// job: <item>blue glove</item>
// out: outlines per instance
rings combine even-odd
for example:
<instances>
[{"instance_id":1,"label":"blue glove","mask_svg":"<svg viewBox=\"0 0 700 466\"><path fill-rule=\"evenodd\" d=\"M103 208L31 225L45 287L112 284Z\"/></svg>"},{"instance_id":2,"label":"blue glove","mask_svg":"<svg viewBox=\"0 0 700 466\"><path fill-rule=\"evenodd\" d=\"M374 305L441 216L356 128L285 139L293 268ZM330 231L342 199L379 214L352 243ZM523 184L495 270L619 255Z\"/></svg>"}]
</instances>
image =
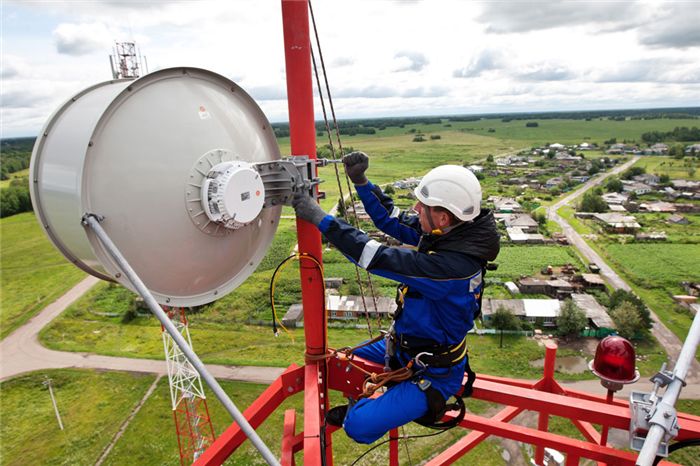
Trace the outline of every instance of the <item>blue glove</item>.
<instances>
[{"instance_id":1,"label":"blue glove","mask_svg":"<svg viewBox=\"0 0 700 466\"><path fill-rule=\"evenodd\" d=\"M296 192L292 201L292 205L295 210L296 216L301 219L318 227L323 218L328 215L313 198L308 195L301 192Z\"/></svg>"},{"instance_id":2,"label":"blue glove","mask_svg":"<svg viewBox=\"0 0 700 466\"><path fill-rule=\"evenodd\" d=\"M356 185L365 185L368 181L365 172L369 166L369 156L361 151L356 151L344 156L342 160L347 174L351 181Z\"/></svg>"}]
</instances>

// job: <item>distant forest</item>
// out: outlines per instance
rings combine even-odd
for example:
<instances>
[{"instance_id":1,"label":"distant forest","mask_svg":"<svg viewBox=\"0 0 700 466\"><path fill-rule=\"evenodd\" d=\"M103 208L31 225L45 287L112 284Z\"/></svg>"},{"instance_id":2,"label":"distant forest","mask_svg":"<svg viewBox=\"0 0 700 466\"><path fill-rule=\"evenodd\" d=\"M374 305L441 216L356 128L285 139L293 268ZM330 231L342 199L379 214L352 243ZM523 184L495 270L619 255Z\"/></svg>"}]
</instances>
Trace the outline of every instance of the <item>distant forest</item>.
<instances>
[{"instance_id":1,"label":"distant forest","mask_svg":"<svg viewBox=\"0 0 700 466\"><path fill-rule=\"evenodd\" d=\"M498 119L506 122L516 120L570 119L579 120L606 119L616 121L622 121L628 118L635 120L664 119L700 119L700 107L684 108L560 112L524 113L512 113L410 117L377 118L346 120L338 121L339 130L342 135L372 134L390 127L402 128L406 125L423 125L442 124L446 122L463 122ZM36 137L10 138L0 140L0 178L7 181L13 173L29 168L32 151ZM0 216L4 217L32 209L27 179L16 179L11 182L9 186L1 190ZM671 140L682 142L700 140L700 132L696 126L691 128L683 127L667 132L651 132L642 134L642 140L649 143ZM272 125L276 136L280 138L289 136L289 123L276 123ZM316 131L322 134L326 129L325 122L319 120L315 125ZM330 147L319 147L319 157L326 152L330 153Z\"/></svg>"},{"instance_id":2,"label":"distant forest","mask_svg":"<svg viewBox=\"0 0 700 466\"><path fill-rule=\"evenodd\" d=\"M472 115L453 115L441 116L376 118L345 120L338 121L340 135L372 134L390 127L397 127L402 128L406 125L425 124L423 125L442 124L444 120L448 122L465 122L494 119L499 119L505 122L516 120L555 119L589 120L603 118L618 121L622 121L628 118L635 120L666 119L700 119L700 107L691 107L687 108L645 109L583 111L565 112L544 112L480 114ZM272 123L276 138L289 137L289 123ZM326 130L325 122L317 121L315 126L318 133Z\"/></svg>"},{"instance_id":3,"label":"distant forest","mask_svg":"<svg viewBox=\"0 0 700 466\"><path fill-rule=\"evenodd\" d=\"M29 168L32 149L36 138L31 136L30 138L21 138L3 139L0 142L0 179L5 180L9 179L9 174Z\"/></svg>"}]
</instances>

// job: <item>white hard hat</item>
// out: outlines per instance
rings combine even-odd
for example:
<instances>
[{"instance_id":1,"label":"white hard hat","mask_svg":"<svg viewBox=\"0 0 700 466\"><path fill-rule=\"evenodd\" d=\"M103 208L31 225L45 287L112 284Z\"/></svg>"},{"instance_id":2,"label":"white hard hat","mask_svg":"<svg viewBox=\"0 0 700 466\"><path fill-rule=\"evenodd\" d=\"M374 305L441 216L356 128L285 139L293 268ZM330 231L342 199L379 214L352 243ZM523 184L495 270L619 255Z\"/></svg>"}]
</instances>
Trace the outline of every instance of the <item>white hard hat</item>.
<instances>
[{"instance_id":1,"label":"white hard hat","mask_svg":"<svg viewBox=\"0 0 700 466\"><path fill-rule=\"evenodd\" d=\"M480 213L480 206L482 198L481 186L478 180L472 172L464 167L453 165L443 165L432 170L422 178L421 182L413 192L420 202L428 206L439 206L451 211L460 221L468 221L477 217Z\"/></svg>"}]
</instances>

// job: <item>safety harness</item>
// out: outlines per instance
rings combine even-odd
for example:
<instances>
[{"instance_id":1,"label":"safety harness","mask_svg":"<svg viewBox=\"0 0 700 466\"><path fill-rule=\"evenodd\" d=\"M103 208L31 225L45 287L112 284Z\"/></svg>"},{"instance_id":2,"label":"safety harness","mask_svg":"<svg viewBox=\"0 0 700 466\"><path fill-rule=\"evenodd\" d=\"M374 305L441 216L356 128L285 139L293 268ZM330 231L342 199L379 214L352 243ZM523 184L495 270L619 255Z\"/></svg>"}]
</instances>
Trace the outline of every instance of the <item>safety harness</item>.
<instances>
[{"instance_id":1,"label":"safety harness","mask_svg":"<svg viewBox=\"0 0 700 466\"><path fill-rule=\"evenodd\" d=\"M398 339L399 347L414 361L422 365L421 370L412 376L412 381L426 394L429 410L426 414L414 422L430 428L443 429L450 428L458 424L463 420L466 410L463 399L473 396L473 386L476 376L469 363L466 337L458 344L441 345L433 341L405 335L400 335ZM435 368L450 368L461 363L466 357L465 370L467 378L464 384L461 395L454 394L455 403L447 403L440 391L433 387L430 381L421 376L428 366ZM402 284L397 287L397 309L394 316L394 322L401 317L404 304L404 298L409 294L408 285ZM478 302L478 308L473 318L476 319L481 314L484 280L487 270L497 270L498 264L491 263L482 265L482 289L477 298ZM446 422L439 422L448 411L460 411L457 416ZM438 375L431 373L431 377L447 377ZM399 362L394 354L393 359ZM387 340L387 352L389 347Z\"/></svg>"}]
</instances>

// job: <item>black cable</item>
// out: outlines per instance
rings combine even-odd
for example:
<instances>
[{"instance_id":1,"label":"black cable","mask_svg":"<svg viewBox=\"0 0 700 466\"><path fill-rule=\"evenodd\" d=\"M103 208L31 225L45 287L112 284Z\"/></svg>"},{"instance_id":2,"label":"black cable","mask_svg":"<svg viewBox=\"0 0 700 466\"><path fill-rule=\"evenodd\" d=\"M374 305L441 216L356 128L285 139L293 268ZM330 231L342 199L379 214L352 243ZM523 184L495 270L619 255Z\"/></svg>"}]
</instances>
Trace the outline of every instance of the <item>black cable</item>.
<instances>
[{"instance_id":1,"label":"black cable","mask_svg":"<svg viewBox=\"0 0 700 466\"><path fill-rule=\"evenodd\" d=\"M669 446L669 454L677 450L688 447L693 446L700 446L700 439L687 439L685 440L679 441ZM660 456L657 456L654 463L653 462L654 466L658 465L664 458Z\"/></svg>"},{"instance_id":2,"label":"black cable","mask_svg":"<svg viewBox=\"0 0 700 466\"><path fill-rule=\"evenodd\" d=\"M288 262L297 257L293 254L282 261L277 267L272 275L270 282L269 293L273 317L272 322L273 332L276 337L278 335L274 305L273 292L273 288L276 276L282 267Z\"/></svg>"},{"instance_id":3,"label":"black cable","mask_svg":"<svg viewBox=\"0 0 700 466\"><path fill-rule=\"evenodd\" d=\"M430 434L418 435L412 436L396 437L392 437L374 446L365 452L350 465L353 466L369 453L380 446L384 445L384 444L393 440L408 439L414 439L430 437L439 435L444 433L457 426L453 426L446 429Z\"/></svg>"}]
</instances>

